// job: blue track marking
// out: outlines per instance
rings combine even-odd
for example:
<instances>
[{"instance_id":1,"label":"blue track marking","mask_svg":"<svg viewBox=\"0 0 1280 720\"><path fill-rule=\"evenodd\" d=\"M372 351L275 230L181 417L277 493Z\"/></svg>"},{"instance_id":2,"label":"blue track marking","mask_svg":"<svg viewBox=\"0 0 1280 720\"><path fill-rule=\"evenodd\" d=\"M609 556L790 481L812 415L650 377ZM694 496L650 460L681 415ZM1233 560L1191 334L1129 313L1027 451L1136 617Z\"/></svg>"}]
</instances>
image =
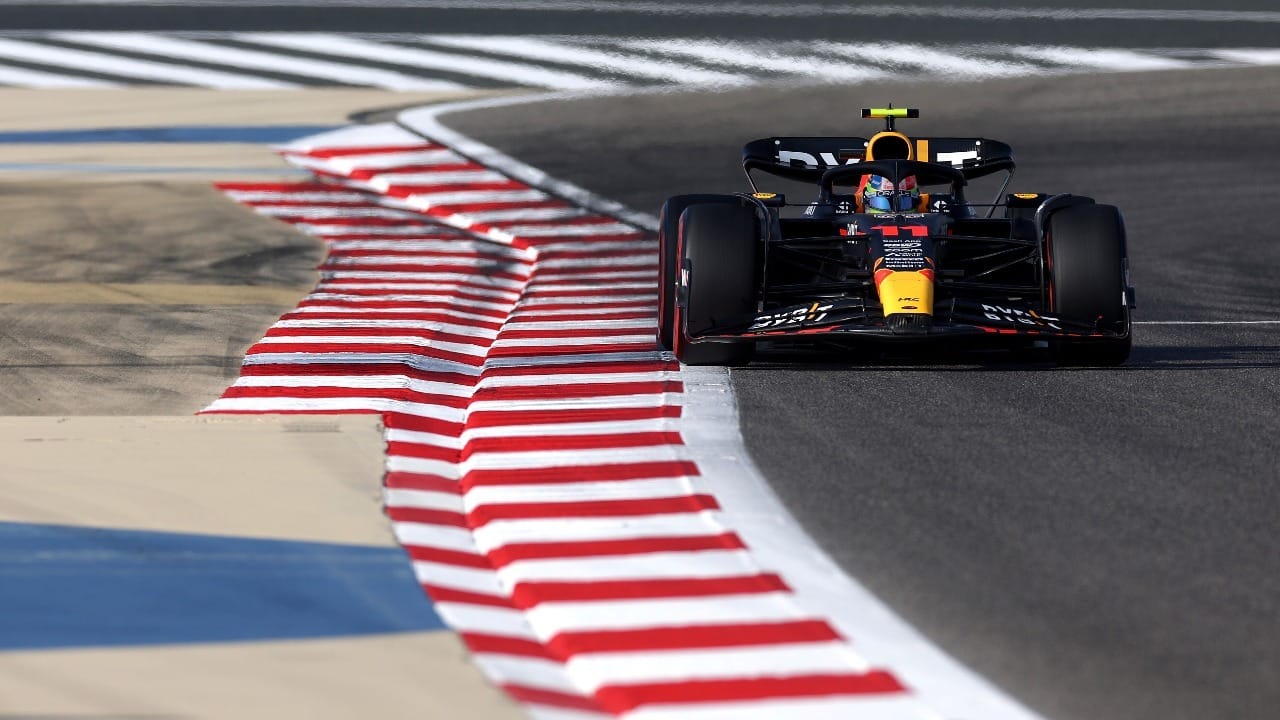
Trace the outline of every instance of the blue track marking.
<instances>
[{"instance_id":1,"label":"blue track marking","mask_svg":"<svg viewBox=\"0 0 1280 720\"><path fill-rule=\"evenodd\" d=\"M444 626L413 576L409 560L401 549L56 525L0 522L0 650L293 639L436 630Z\"/></svg>"},{"instance_id":2,"label":"blue track marking","mask_svg":"<svg viewBox=\"0 0 1280 720\"><path fill-rule=\"evenodd\" d=\"M114 128L0 132L0 144L59 144L92 143L285 143L304 136L337 129L341 125L264 125L260 126L191 126Z\"/></svg>"}]
</instances>

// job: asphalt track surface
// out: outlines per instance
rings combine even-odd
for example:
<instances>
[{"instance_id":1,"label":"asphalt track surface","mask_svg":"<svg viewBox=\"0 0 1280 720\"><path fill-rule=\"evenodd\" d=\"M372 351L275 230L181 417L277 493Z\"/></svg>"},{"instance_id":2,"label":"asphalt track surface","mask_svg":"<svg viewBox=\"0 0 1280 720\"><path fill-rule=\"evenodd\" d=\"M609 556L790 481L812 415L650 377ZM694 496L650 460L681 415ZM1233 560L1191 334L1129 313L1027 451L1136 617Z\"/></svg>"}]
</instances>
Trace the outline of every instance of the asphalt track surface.
<instances>
[{"instance_id":1,"label":"asphalt track surface","mask_svg":"<svg viewBox=\"0 0 1280 720\"><path fill-rule=\"evenodd\" d=\"M804 525L841 565L947 650L1042 713L1057 720L1274 718L1280 699L1280 569L1275 452L1280 431L1280 325L1139 325L1133 359L1119 370L1059 369L1037 359L830 357L799 363L774 355L733 373L747 446L772 485ZM776 89L724 94L659 94L513 107L502 111L445 116L447 124L561 178L654 214L668 194L743 190L737 163L741 141L776 134L851 134L876 130L857 117L858 108L887 101L924 108L908 132L988 136L1010 142L1021 165L1014 189L1089 194L1124 209L1141 321L1280 321L1280 247L1275 243L1274 198L1280 191L1280 168L1265 159L1279 157L1280 71L1265 69L1026 79L972 85L904 84Z\"/></svg>"}]
</instances>

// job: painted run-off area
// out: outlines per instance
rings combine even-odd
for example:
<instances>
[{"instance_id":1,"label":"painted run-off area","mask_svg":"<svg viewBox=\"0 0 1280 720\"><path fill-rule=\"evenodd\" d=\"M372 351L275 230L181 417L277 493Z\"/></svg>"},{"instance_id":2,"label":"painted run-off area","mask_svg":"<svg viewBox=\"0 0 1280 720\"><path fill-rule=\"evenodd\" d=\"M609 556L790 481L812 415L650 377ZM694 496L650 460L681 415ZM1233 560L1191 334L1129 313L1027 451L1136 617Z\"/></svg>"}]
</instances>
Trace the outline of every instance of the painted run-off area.
<instances>
[{"instance_id":1,"label":"painted run-off area","mask_svg":"<svg viewBox=\"0 0 1280 720\"><path fill-rule=\"evenodd\" d=\"M6 609L0 651L0 712L26 716L349 717L373 711L388 717L518 717L513 705L483 682L453 634L441 632L385 522L379 493L384 443L375 417L280 421L269 418L193 418L192 414L229 383L247 346L313 282L321 248L285 226L252 216L220 197L208 184L219 177L288 177L288 170L261 140L286 137L303 124L343 124L348 114L431 97L348 90L302 92L285 104L265 94L164 89L80 92L5 90L4 130L12 133L0 147L0 175L9 181L4 242L0 244L0 358L6 376L0 410L0 524L7 539L0 555L0 605ZM195 128L224 123L250 134L205 129L157 134L155 128Z\"/></svg>"}]
</instances>

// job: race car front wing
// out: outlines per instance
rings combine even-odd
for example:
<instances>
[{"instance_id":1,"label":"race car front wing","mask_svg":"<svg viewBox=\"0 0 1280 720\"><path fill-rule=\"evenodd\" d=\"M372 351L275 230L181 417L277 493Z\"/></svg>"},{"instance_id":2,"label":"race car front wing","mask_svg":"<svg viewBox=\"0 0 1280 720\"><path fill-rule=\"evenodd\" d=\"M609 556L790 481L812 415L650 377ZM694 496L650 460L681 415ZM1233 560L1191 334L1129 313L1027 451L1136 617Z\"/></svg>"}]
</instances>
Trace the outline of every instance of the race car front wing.
<instances>
[{"instance_id":1,"label":"race car front wing","mask_svg":"<svg viewBox=\"0 0 1280 720\"><path fill-rule=\"evenodd\" d=\"M1125 337L1127 333L1047 314L1015 303L997 303L954 298L935 303L932 315L912 315L913 322L895 322L896 317L885 318L882 307L859 298L837 298L781 308L691 337L690 342L745 339L768 340L824 336L834 339L844 336L891 341L923 341L950 337L1019 336L1046 339L1113 339Z\"/></svg>"}]
</instances>

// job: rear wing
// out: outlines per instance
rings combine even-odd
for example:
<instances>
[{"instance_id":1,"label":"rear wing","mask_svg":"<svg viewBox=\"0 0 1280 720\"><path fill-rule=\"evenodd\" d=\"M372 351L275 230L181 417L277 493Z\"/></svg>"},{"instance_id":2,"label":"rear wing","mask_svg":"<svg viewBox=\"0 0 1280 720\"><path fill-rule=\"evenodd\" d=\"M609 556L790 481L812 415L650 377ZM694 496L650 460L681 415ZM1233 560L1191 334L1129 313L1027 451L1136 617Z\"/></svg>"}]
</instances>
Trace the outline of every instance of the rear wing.
<instances>
[{"instance_id":1,"label":"rear wing","mask_svg":"<svg viewBox=\"0 0 1280 720\"><path fill-rule=\"evenodd\" d=\"M750 181L752 170L760 170L786 179L804 182L818 182L825 171L833 167L860 162L865 158L868 139L860 137L773 137L751 141L744 146L742 157L743 168ZM920 137L910 139L915 160L946 165L960 170L967 179L974 179L1002 170L1011 170L1015 167L1010 146L1002 142L980 138Z\"/></svg>"}]
</instances>

